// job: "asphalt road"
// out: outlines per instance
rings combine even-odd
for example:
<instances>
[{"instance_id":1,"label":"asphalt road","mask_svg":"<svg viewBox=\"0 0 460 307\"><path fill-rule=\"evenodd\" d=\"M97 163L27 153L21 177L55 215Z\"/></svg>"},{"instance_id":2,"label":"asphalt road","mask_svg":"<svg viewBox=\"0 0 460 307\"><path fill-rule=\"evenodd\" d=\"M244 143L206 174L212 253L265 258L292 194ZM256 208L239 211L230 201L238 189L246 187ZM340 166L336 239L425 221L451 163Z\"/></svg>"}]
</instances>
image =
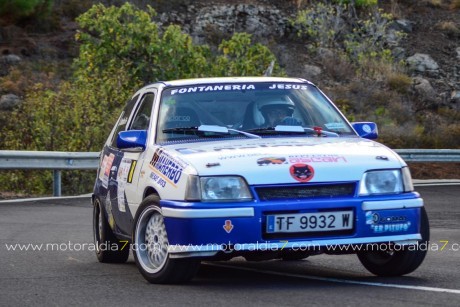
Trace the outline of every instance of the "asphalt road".
<instances>
[{"instance_id":1,"label":"asphalt road","mask_svg":"<svg viewBox=\"0 0 460 307\"><path fill-rule=\"evenodd\" d=\"M305 260L292 262L275 261L249 262L239 259L228 262L204 263L196 277L187 285L149 285L138 272L131 255L127 264L102 264L98 262L93 251L87 250L84 244L92 243L92 210L88 199L54 200L15 203L0 203L0 306L42 305L66 305L123 306L138 305L161 306L193 305L224 306L296 306L317 305L352 306L361 305L396 306L421 305L460 306L460 185L421 187L416 188L425 200L431 226L431 239L430 250L425 261L417 271L404 277L392 278L375 277L365 270L354 255L337 256L323 255L311 257ZM11 246L17 244L39 244L58 243L62 251L32 251L11 250Z\"/></svg>"}]
</instances>

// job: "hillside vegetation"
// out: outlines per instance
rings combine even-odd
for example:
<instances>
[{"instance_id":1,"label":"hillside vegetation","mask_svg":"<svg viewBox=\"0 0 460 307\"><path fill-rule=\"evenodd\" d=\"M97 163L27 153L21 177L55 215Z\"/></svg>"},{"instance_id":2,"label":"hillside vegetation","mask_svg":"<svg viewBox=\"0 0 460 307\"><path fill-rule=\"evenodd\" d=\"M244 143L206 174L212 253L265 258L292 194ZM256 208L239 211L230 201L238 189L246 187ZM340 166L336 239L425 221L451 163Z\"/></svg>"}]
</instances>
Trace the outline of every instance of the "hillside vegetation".
<instances>
[{"instance_id":1,"label":"hillside vegetation","mask_svg":"<svg viewBox=\"0 0 460 307\"><path fill-rule=\"evenodd\" d=\"M0 149L70 151L99 151L121 108L136 88L154 81L189 77L262 75L272 61L276 63L272 74L307 78L319 85L336 103L350 120L369 120L379 123L382 142L394 148L460 148L460 142L460 41L460 1L375 1L371 0L349 1L237 1L156 1L133 1L90 1L14 0L0 5L0 119L3 125L0 131ZM50 193L51 173L9 172L0 174L3 190L25 191L33 193ZM64 174L65 193L89 192L93 179L94 172L71 172ZM434 26L423 33L413 30L424 28L428 22ZM430 47L429 42L417 43L432 38L438 45Z\"/></svg>"}]
</instances>

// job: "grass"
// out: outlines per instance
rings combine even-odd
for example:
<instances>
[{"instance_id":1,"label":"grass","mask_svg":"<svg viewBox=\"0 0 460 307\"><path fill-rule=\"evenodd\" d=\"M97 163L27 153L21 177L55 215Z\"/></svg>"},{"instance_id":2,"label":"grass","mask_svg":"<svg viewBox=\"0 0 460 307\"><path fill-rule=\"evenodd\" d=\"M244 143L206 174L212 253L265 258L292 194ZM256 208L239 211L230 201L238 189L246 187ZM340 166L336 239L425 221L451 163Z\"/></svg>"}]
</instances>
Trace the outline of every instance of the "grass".
<instances>
[{"instance_id":1,"label":"grass","mask_svg":"<svg viewBox=\"0 0 460 307\"><path fill-rule=\"evenodd\" d=\"M454 36L460 34L460 30L457 26L453 21L444 21L437 24L436 27L440 30L451 36Z\"/></svg>"}]
</instances>

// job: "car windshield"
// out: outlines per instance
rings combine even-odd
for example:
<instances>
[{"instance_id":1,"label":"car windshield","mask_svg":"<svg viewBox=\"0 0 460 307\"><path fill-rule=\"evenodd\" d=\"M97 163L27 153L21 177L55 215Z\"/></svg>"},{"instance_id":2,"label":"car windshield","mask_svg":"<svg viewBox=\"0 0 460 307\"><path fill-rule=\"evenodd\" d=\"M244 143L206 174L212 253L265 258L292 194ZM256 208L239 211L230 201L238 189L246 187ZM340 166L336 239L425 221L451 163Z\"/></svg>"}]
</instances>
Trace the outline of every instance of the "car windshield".
<instances>
[{"instance_id":1,"label":"car windshield","mask_svg":"<svg viewBox=\"0 0 460 307\"><path fill-rule=\"evenodd\" d=\"M355 135L349 124L330 102L315 86L308 83L250 83L243 83L205 84L166 88L162 93L157 128L157 143L200 140L216 138L273 137L290 135L294 137L317 136L332 136Z\"/></svg>"}]
</instances>

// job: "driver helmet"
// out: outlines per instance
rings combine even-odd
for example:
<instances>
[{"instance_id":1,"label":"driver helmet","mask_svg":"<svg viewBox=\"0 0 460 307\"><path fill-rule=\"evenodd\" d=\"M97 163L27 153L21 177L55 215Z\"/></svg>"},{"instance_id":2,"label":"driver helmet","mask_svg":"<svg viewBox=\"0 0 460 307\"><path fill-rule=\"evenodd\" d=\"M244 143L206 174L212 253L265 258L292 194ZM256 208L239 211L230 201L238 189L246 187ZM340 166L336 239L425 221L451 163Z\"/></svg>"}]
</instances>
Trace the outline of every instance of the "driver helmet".
<instances>
[{"instance_id":1,"label":"driver helmet","mask_svg":"<svg viewBox=\"0 0 460 307\"><path fill-rule=\"evenodd\" d=\"M292 116L295 108L295 105L289 97L268 97L258 101L254 105L254 121L256 125L263 125L266 121L266 115L270 109L281 108L285 110L287 116Z\"/></svg>"}]
</instances>

